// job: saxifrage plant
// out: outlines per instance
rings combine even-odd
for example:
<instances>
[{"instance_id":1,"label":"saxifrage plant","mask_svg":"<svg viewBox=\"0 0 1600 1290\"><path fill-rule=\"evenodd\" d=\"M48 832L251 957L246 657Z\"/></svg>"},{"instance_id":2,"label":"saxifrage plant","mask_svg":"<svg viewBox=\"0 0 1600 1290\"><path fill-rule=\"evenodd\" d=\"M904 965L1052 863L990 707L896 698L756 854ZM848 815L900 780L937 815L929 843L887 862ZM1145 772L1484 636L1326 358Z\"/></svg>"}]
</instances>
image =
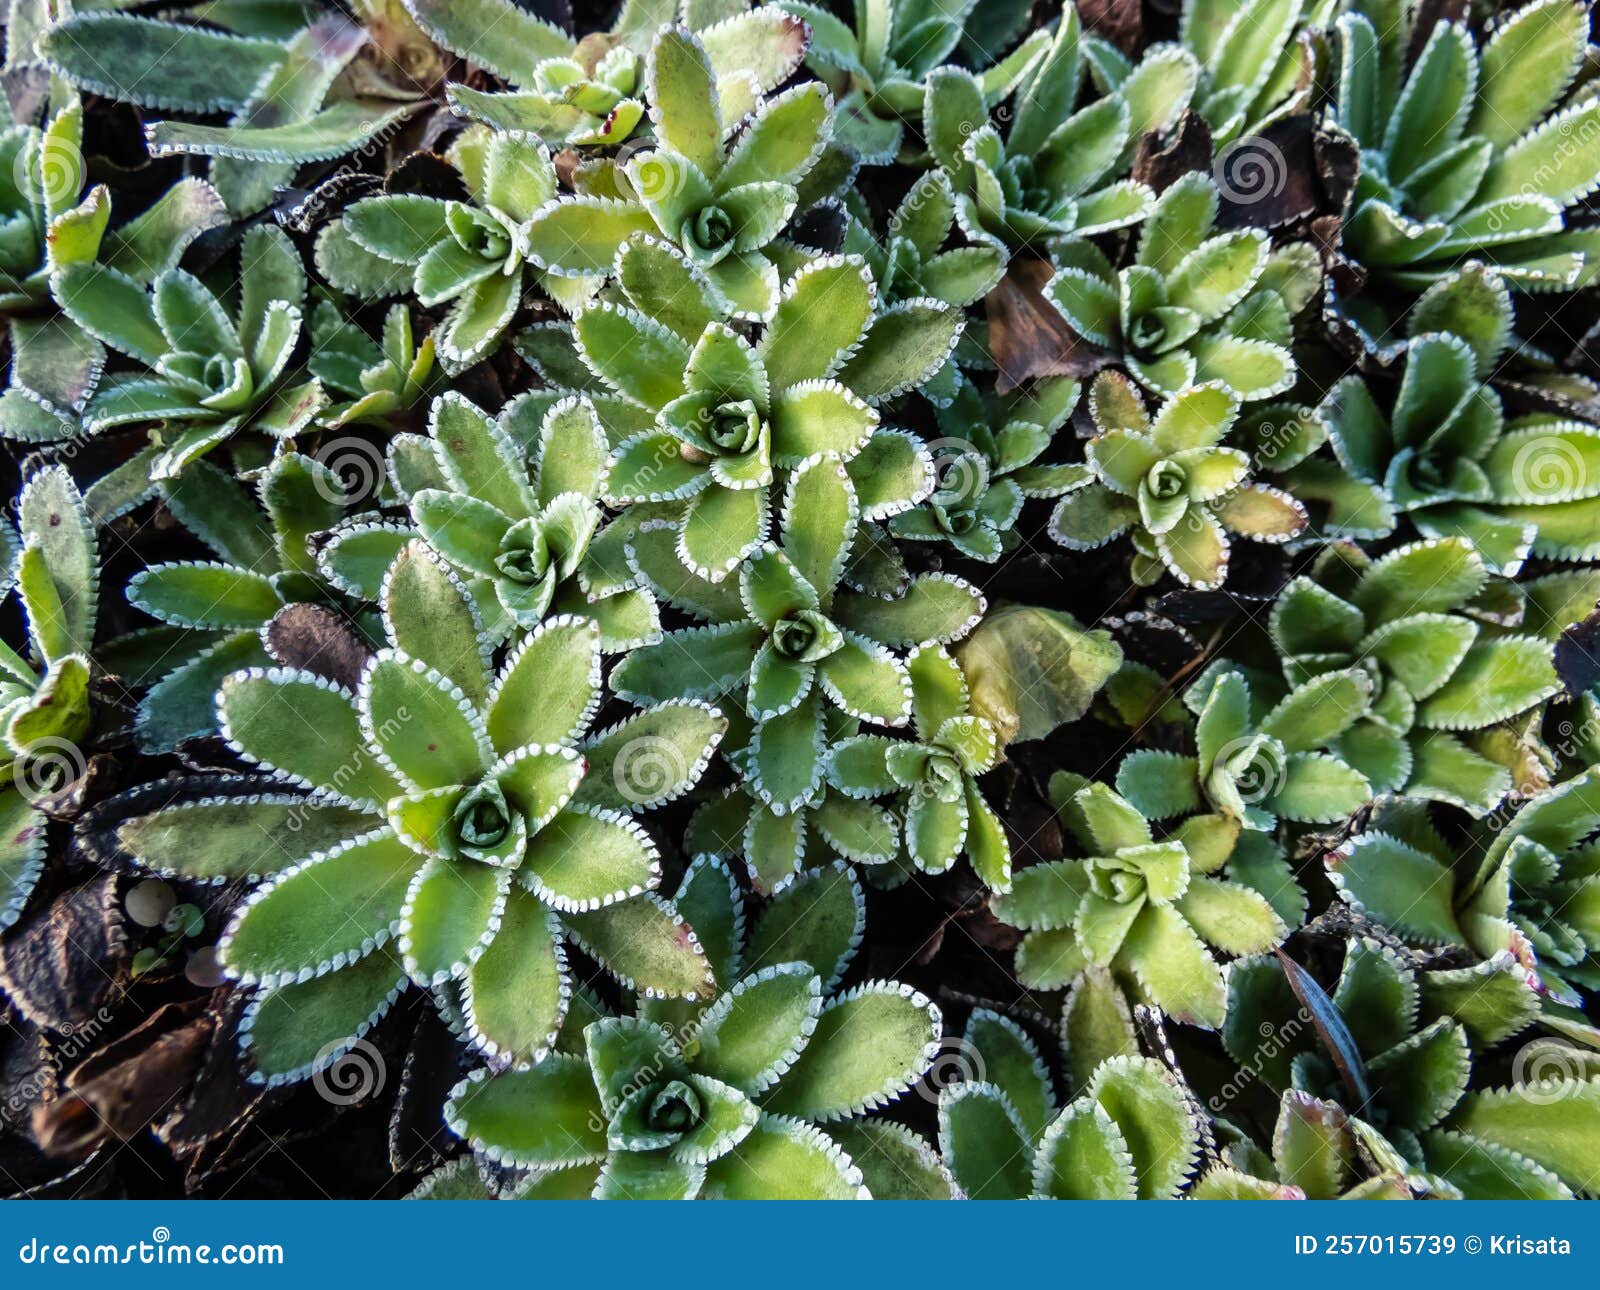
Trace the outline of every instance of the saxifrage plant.
<instances>
[{"instance_id":1,"label":"saxifrage plant","mask_svg":"<svg viewBox=\"0 0 1600 1290\"><path fill-rule=\"evenodd\" d=\"M0 531L0 551L27 621L27 656L0 644L0 757L10 780L0 792L0 836L0 930L16 922L42 870L47 830L43 802L86 769L84 745L92 730L90 686L100 567L94 531L70 476L59 468L49 468L29 478L18 498L20 545L7 523Z\"/></svg>"},{"instance_id":2,"label":"saxifrage plant","mask_svg":"<svg viewBox=\"0 0 1600 1290\"><path fill-rule=\"evenodd\" d=\"M630 0L619 8L486 0L170 4L160 14L17 0L0 53L0 279L14 522L0 525L0 623L0 974L5 1192L181 1179L184 1189L497 1197L1558 1197L1588 1192L1597 1132L1594 897L1600 388L1590 376L1596 105L1587 11L1561 0L1507 10L1333 0L1189 0L1177 9L932 0ZM345 1149L267 1152L285 1130Z\"/></svg>"},{"instance_id":3,"label":"saxifrage plant","mask_svg":"<svg viewBox=\"0 0 1600 1290\"><path fill-rule=\"evenodd\" d=\"M547 621L491 673L471 598L445 566L420 543L404 547L385 579L383 609L388 647L370 655L354 694L312 672L278 667L239 671L222 682L217 699L221 731L242 756L273 776L277 791L206 798L128 821L120 831L123 846L160 870L200 879L265 878L228 927L219 951L230 976L259 990L242 1034L260 1078L277 1083L328 1063L382 1015L406 983L456 994L474 1048L528 1062L547 1050L564 1014L569 990L562 940L571 936L631 985L690 996L713 988L700 948L678 915L656 896L659 850L632 814L692 787L723 731L721 714L693 701L657 706L605 731L589 733L601 685L598 630L591 620L561 617ZM611 770L638 739L667 741L683 758L678 776L651 786ZM272 840L292 812L311 848L296 857ZM208 836L224 824L256 839L252 846L220 854Z\"/></svg>"},{"instance_id":4,"label":"saxifrage plant","mask_svg":"<svg viewBox=\"0 0 1600 1290\"><path fill-rule=\"evenodd\" d=\"M120 426L148 426L150 444L141 455L152 481L170 480L194 462L242 435L256 436L256 450L305 432L328 401L319 381L293 362L303 326L307 279L298 253L281 230L260 225L247 232L240 246L237 290L224 297L185 269L172 268L154 277L147 289L111 265L89 260L64 266L54 275L52 289L66 315L78 326L143 369L106 376L82 415L87 432L98 434Z\"/></svg>"},{"instance_id":5,"label":"saxifrage plant","mask_svg":"<svg viewBox=\"0 0 1600 1290\"><path fill-rule=\"evenodd\" d=\"M1087 857L1038 864L1017 874L1012 892L995 900L996 915L1028 933L1018 951L1017 974L1041 988L1061 988L1091 966L1107 968L1169 1015L1213 1028L1223 1023L1224 976L1208 945L1231 955L1259 953L1282 940L1288 930L1266 897L1244 884L1212 876L1225 864L1235 835L1217 816L1196 816L1159 842L1144 814L1106 785L1086 784L1063 803L1062 815Z\"/></svg>"},{"instance_id":6,"label":"saxifrage plant","mask_svg":"<svg viewBox=\"0 0 1600 1290\"><path fill-rule=\"evenodd\" d=\"M1334 118L1360 147L1360 177L1344 235L1345 248L1369 273L1419 291L1457 263L1473 257L1493 263L1516 288L1534 291L1568 291L1593 279L1594 233L1567 224L1566 211L1600 184L1596 101L1572 92L1588 34L1583 9L1563 0L1540 0L1504 16L1481 49L1467 30L1455 22L1437 22L1403 75L1399 61L1415 35L1419 8L1406 2L1386 12L1353 4L1337 19L1339 72Z\"/></svg>"},{"instance_id":7,"label":"saxifrage plant","mask_svg":"<svg viewBox=\"0 0 1600 1290\"><path fill-rule=\"evenodd\" d=\"M1343 1107L1362 1148L1383 1172L1413 1177L1430 1190L1477 1199L1560 1197L1591 1186L1584 1145L1595 1129L1597 1085L1567 1075L1565 1088L1542 1090L1536 1098L1521 1097L1514 1088L1466 1092L1476 1054L1524 1028L1531 1016L1532 992L1504 963L1497 972L1465 980L1461 971L1415 972L1398 953L1370 940L1350 940L1331 995L1293 960L1255 959L1239 964L1230 977L1229 1023L1222 1034L1232 1056L1255 1069L1271 1088L1294 1089ZM1309 1024L1294 1025L1295 1016L1310 1016Z\"/></svg>"},{"instance_id":8,"label":"saxifrage plant","mask_svg":"<svg viewBox=\"0 0 1600 1290\"><path fill-rule=\"evenodd\" d=\"M1311 246L1294 242L1275 249L1266 231L1249 226L1225 231L1215 228L1220 202L1217 184L1210 176L1190 174L1171 185L1154 204L1142 226L1133 263L1119 269L1091 242L1076 242L1057 253L1057 269L1046 290L1051 303L1082 338L1111 351L1142 386L1172 396L1186 386L1218 382L1246 401L1284 393L1295 381L1292 319L1316 294L1321 271Z\"/></svg>"},{"instance_id":9,"label":"saxifrage plant","mask_svg":"<svg viewBox=\"0 0 1600 1290\"><path fill-rule=\"evenodd\" d=\"M1166 570L1186 584L1206 591L1220 586L1226 578L1232 547L1230 533L1268 543L1285 543L1306 528L1305 507L1281 489L1250 480L1251 456L1223 442L1239 413L1239 400L1220 382L1185 388L1163 402L1152 419L1132 382L1102 373L1090 393L1091 415L1099 432L1084 449L1089 473L1057 503L1049 525L1052 537L1072 550L1092 550L1131 530L1135 557L1129 574L1140 584L1154 583Z\"/></svg>"},{"instance_id":10,"label":"saxifrage plant","mask_svg":"<svg viewBox=\"0 0 1600 1290\"><path fill-rule=\"evenodd\" d=\"M523 1195L611 1198L838 1199L868 1195L861 1170L827 1131L897 1097L918 1079L936 1051L940 1011L921 994L895 982L871 981L833 995L828 982L853 953L821 942L807 907L828 899L829 883L821 874L793 888L789 906L805 914L774 906L741 945L741 900L725 869L696 862L677 897L720 934L722 993L708 1008L672 1026L641 1006L640 1014L604 1017L589 1023L576 1039L577 1052L549 1054L526 1070L474 1076L455 1088L446 1115L453 1128L494 1161L538 1171ZM811 960L771 961L783 934L776 925L787 924L791 945L811 951ZM749 956L763 964L733 980Z\"/></svg>"}]
</instances>

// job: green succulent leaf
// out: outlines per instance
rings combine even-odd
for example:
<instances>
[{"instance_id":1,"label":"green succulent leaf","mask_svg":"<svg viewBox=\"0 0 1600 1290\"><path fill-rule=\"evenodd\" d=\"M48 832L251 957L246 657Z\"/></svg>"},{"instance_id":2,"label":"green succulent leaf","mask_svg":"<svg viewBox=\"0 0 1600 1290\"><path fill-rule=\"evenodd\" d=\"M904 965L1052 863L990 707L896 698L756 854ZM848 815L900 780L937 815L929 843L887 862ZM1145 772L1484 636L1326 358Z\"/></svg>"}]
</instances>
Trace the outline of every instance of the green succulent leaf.
<instances>
[{"instance_id":1,"label":"green succulent leaf","mask_svg":"<svg viewBox=\"0 0 1600 1290\"><path fill-rule=\"evenodd\" d=\"M777 1112L820 1122L850 1117L888 1102L910 1087L927 1067L938 1039L939 1011L926 997L906 987L880 981L867 983L831 1000L822 1008L809 1041L767 1105Z\"/></svg>"}]
</instances>

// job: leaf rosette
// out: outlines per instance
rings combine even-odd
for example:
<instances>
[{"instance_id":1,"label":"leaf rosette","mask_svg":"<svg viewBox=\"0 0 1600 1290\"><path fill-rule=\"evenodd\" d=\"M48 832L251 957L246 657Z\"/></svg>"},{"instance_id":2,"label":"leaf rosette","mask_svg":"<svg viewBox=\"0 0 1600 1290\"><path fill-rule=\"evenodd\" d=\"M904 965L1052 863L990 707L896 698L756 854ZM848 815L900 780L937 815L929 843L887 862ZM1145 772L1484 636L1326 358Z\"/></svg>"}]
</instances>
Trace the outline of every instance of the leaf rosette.
<instances>
[{"instance_id":1,"label":"leaf rosette","mask_svg":"<svg viewBox=\"0 0 1600 1290\"><path fill-rule=\"evenodd\" d=\"M446 567L419 542L403 549L386 578L382 607L389 646L370 657L354 694L311 672L280 667L239 672L224 681L217 698L221 729L241 756L311 796L288 800L317 849L292 857L274 842L286 811L284 797L209 798L130 819L119 828L120 843L159 870L201 879L264 878L226 930L218 952L230 977L260 987L243 1033L257 1077L273 1084L309 1075L349 1047L390 1005L406 981L443 991L461 1013L468 1043L489 1055L527 1063L548 1049L568 1006L570 988L562 940L570 937L632 987L674 995L696 995L713 989L703 952L680 916L656 895L659 851L632 814L687 791L703 769L725 726L713 708L689 703L656 707L597 734L587 730L600 698L599 631L591 620L557 616L527 635L491 673L470 597ZM612 773L585 776L587 766L611 768L639 738L673 749L675 772L643 788ZM260 835L256 843L220 858L205 839L222 822Z\"/></svg>"},{"instance_id":2,"label":"leaf rosette","mask_svg":"<svg viewBox=\"0 0 1600 1290\"><path fill-rule=\"evenodd\" d=\"M918 992L895 982L869 981L835 995L832 987L854 954L856 941L837 938L837 914L861 899L842 870L811 871L770 907L746 938L739 889L722 866L703 858L690 865L675 899L705 930L724 988L714 1003L687 1013L646 1002L634 1015L600 1016L563 1040L567 1046L524 1071L474 1074L457 1086L446 1109L447 1122L478 1151L500 1164L534 1170L518 1194L533 1198L843 1198L901 1194L909 1182L862 1114L896 1099L919 1080L937 1050L940 1010ZM920 1164L930 1185L950 1190L938 1171ZM859 1166L838 1139L866 1147Z\"/></svg>"}]
</instances>

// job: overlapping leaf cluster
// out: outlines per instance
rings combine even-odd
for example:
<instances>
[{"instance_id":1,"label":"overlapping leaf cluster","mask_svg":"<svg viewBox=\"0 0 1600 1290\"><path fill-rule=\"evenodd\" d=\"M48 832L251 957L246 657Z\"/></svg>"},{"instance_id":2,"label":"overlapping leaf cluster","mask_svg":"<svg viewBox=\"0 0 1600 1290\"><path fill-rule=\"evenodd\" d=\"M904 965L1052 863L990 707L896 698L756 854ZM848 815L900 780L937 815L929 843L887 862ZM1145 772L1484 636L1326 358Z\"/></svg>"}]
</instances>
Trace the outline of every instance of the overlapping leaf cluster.
<instances>
[{"instance_id":1,"label":"overlapping leaf cluster","mask_svg":"<svg viewBox=\"0 0 1600 1290\"><path fill-rule=\"evenodd\" d=\"M350 1060L396 1061L389 1164L396 1194L503 1197L1550 1197L1600 1193L1600 634L1600 387L1593 369L1600 123L1588 13L1572 0L1537 0L1488 21L1412 1L1187 0L1180 13L971 0L628 0L617 13L482 0L363 0L338 9L182 4L160 16L19 0L8 10L0 152L0 294L10 367L0 420L16 468L14 518L0 527L8 637L0 661L0 923L17 1025L39 1028L73 991L28 989L17 963L86 964L152 1022L116 1027L116 1050L58 1055L58 1088L94 1105L111 1070L221 1088L206 1123L288 1106L315 1122ZM45 952L95 871L135 909L178 887L182 933L134 960L121 924ZM206 1062L171 1060L176 1020L206 1027ZM160 968L189 940L207 943L182 980Z\"/></svg>"}]
</instances>

